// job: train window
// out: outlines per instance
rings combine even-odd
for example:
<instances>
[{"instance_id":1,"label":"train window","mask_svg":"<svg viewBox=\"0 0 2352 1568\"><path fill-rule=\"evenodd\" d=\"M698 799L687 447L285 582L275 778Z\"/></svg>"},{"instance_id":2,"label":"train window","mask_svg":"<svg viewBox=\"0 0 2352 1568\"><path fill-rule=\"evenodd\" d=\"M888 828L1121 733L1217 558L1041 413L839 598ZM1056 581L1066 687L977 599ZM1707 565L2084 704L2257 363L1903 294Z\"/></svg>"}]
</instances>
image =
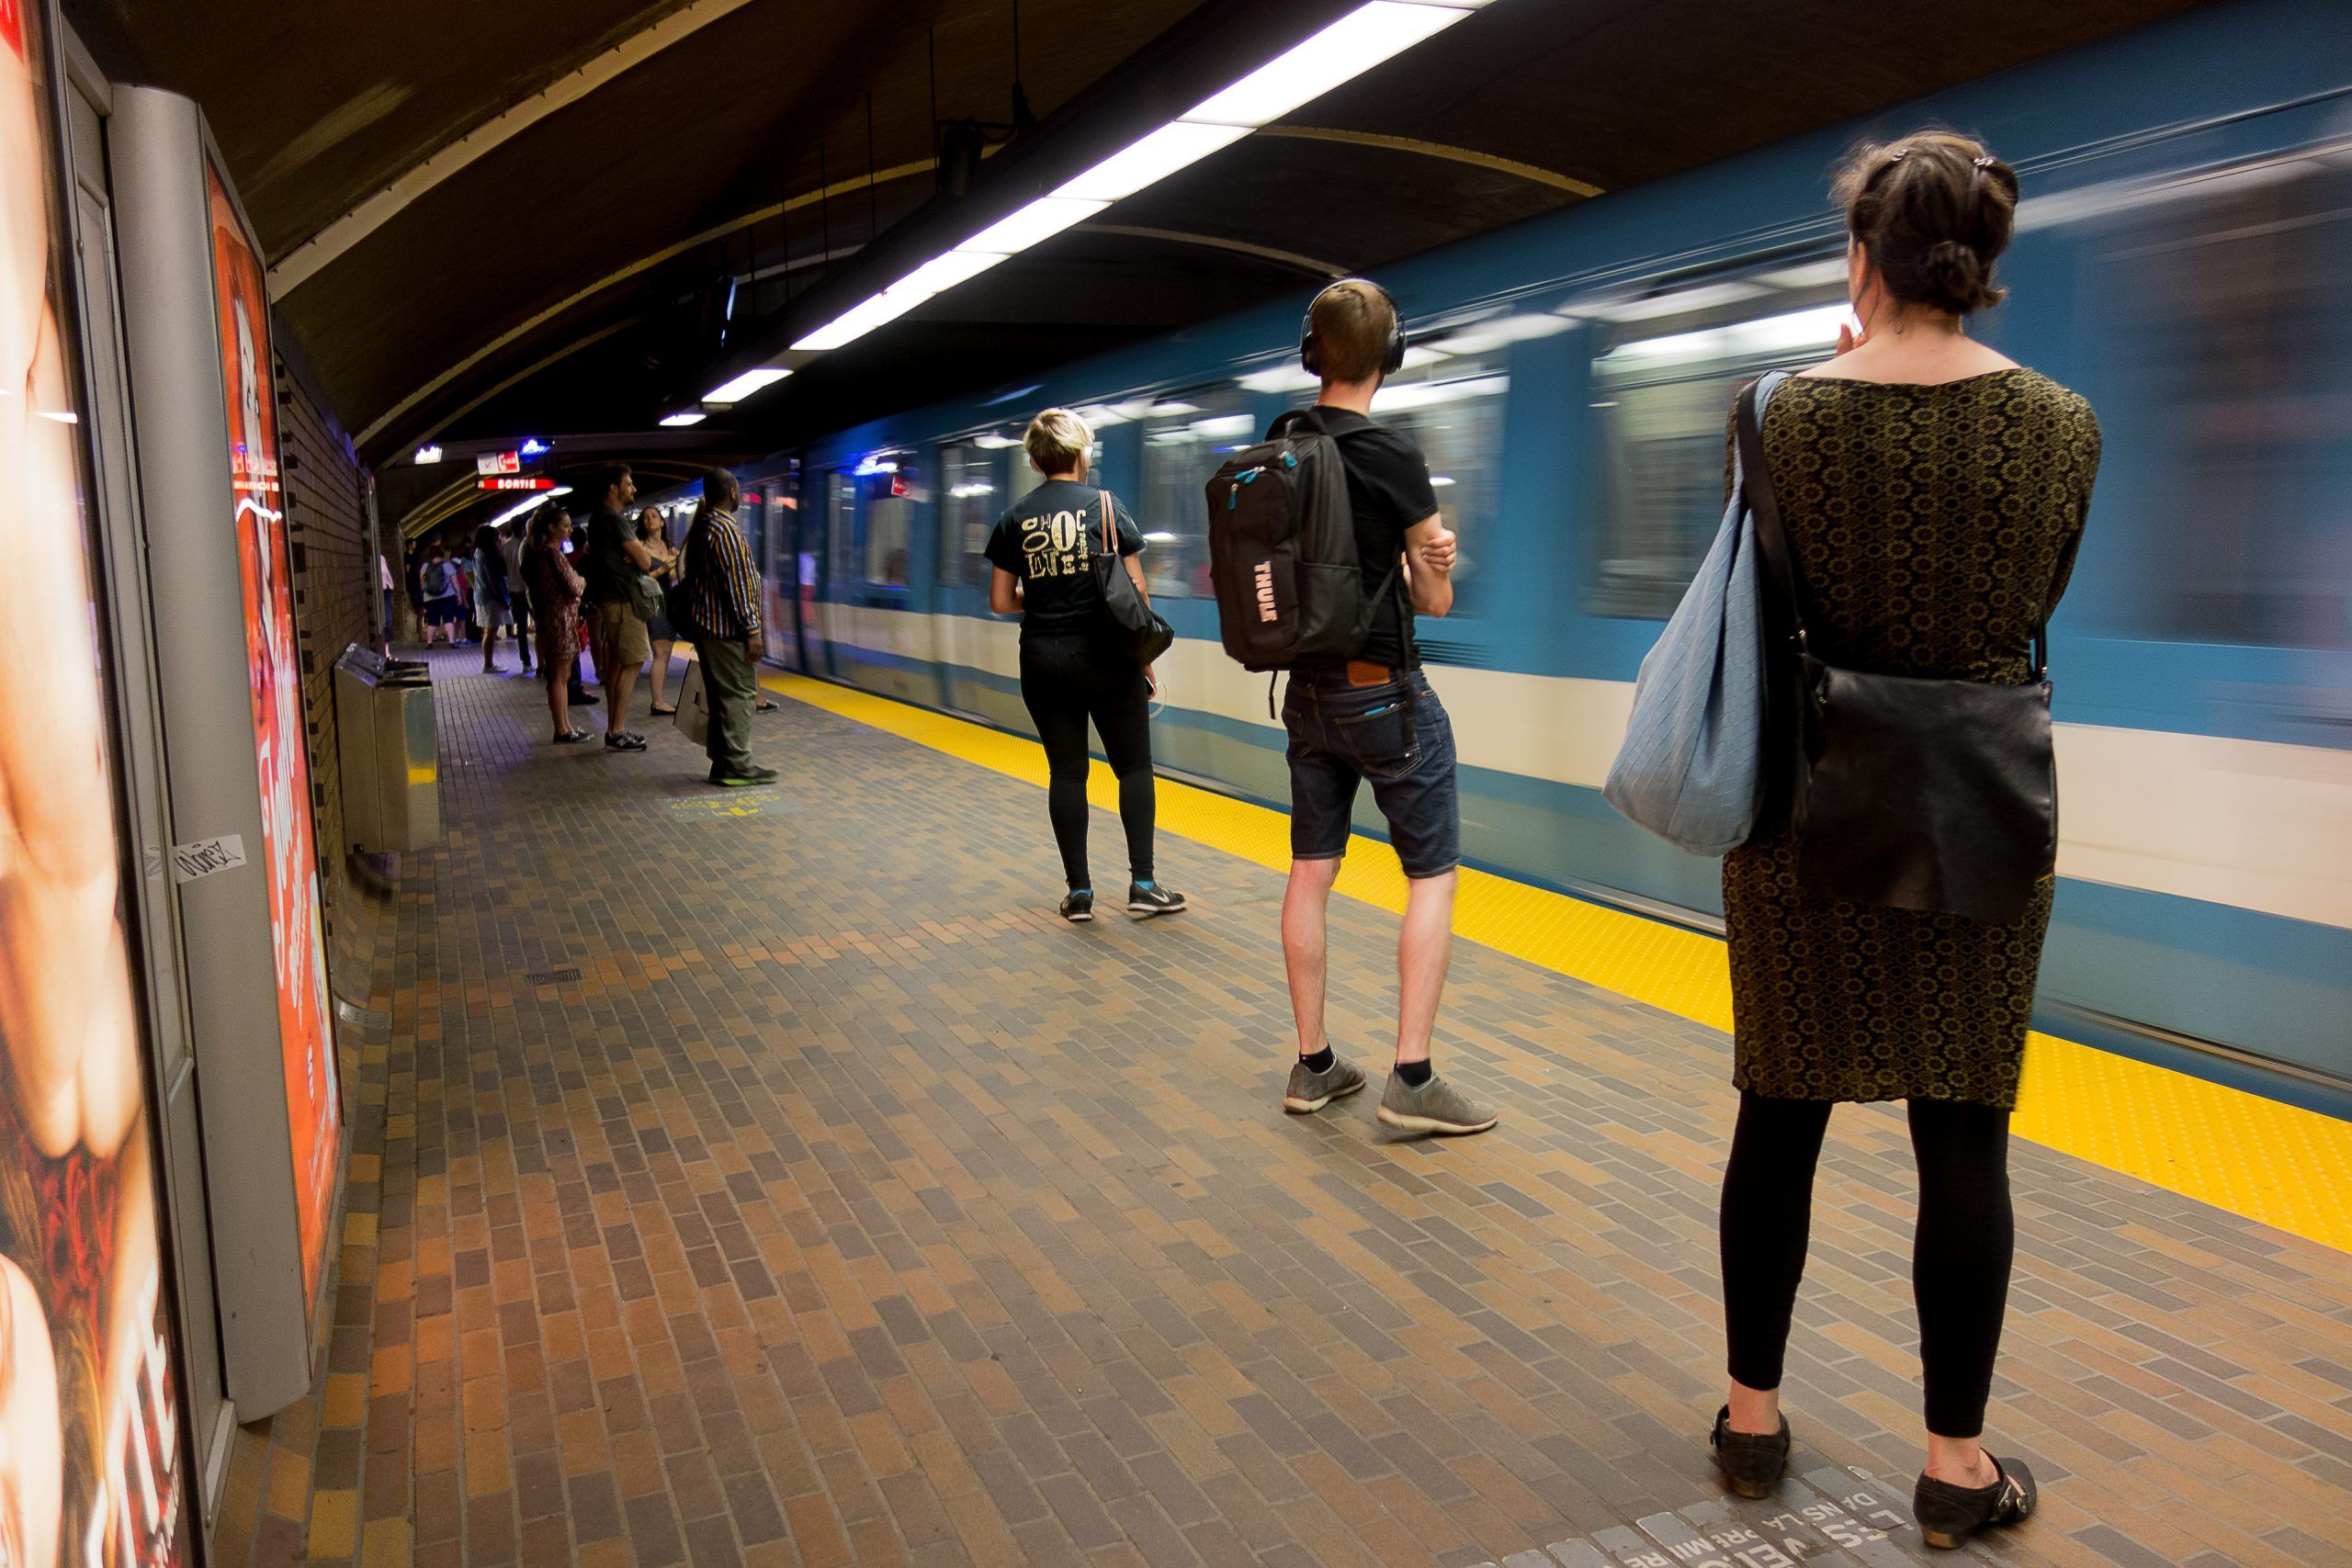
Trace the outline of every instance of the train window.
<instances>
[{"instance_id":1,"label":"train window","mask_svg":"<svg viewBox=\"0 0 2352 1568\"><path fill-rule=\"evenodd\" d=\"M2107 461L2099 485L2135 532L2128 569L2112 574L2124 587L2098 607L2124 637L2319 649L2352 648L2352 533L2343 523L2352 465L2352 335L2343 300L2352 266L2352 148L2338 146L2134 192L2132 200L2106 203L2087 240L2085 276L2096 279L2079 320L2097 360Z\"/></svg>"},{"instance_id":2,"label":"train window","mask_svg":"<svg viewBox=\"0 0 2352 1568\"><path fill-rule=\"evenodd\" d=\"M942 587L980 587L988 581L988 565L983 553L990 529L1006 504L1001 483L1004 452L971 443L958 443L939 449L939 513L941 521L938 582Z\"/></svg>"},{"instance_id":3,"label":"train window","mask_svg":"<svg viewBox=\"0 0 2352 1568\"><path fill-rule=\"evenodd\" d=\"M1823 263L1596 304L1579 312L1593 320L1597 337L1590 385L1600 502L1586 600L1596 615L1661 619L1671 614L1712 541L1723 512L1724 431L1730 402L1739 386L1769 369L1794 369L1824 357L1844 316L1842 264Z\"/></svg>"},{"instance_id":4,"label":"train window","mask_svg":"<svg viewBox=\"0 0 2352 1568\"><path fill-rule=\"evenodd\" d=\"M1457 356L1430 364L1389 384L1374 398L1374 417L1412 438L1427 460L1441 514L1459 539L1455 572L1456 613L1476 614L1486 528L1498 514L1503 412L1510 378L1494 367Z\"/></svg>"},{"instance_id":5,"label":"train window","mask_svg":"<svg viewBox=\"0 0 2352 1568\"><path fill-rule=\"evenodd\" d=\"M904 487L884 479L866 502L863 580L870 587L905 588L910 578L912 531L912 500L899 491Z\"/></svg>"},{"instance_id":6,"label":"train window","mask_svg":"<svg viewBox=\"0 0 2352 1568\"><path fill-rule=\"evenodd\" d=\"M827 476L827 529L829 544L829 578L833 583L845 584L855 576L857 502L856 483L847 473L834 472Z\"/></svg>"},{"instance_id":7,"label":"train window","mask_svg":"<svg viewBox=\"0 0 2352 1568\"><path fill-rule=\"evenodd\" d=\"M1143 490L1135 512L1148 544L1144 558L1148 586L1156 596L1210 597L1204 486L1230 451L1251 443L1258 434L1247 395L1231 388L1186 391L1154 400L1142 412Z\"/></svg>"}]
</instances>

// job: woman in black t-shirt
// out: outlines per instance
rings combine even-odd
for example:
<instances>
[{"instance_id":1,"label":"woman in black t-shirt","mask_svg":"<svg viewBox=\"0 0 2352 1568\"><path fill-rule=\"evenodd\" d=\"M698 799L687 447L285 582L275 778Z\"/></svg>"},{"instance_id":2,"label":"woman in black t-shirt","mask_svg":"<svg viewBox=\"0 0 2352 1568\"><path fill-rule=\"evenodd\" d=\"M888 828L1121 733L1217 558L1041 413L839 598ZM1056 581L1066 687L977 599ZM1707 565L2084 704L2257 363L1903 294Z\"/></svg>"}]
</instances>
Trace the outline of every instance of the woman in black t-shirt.
<instances>
[{"instance_id":1,"label":"woman in black t-shirt","mask_svg":"<svg viewBox=\"0 0 2352 1568\"><path fill-rule=\"evenodd\" d=\"M1107 615L1093 579L1093 557L1105 547L1106 527L1138 592L1148 598L1138 559L1145 544L1133 518L1108 491L1087 485L1093 434L1082 419L1066 410L1049 408L1032 421L1023 442L1031 462L1045 479L997 523L984 552L992 565L990 605L999 615L1021 614L1021 688L1049 761L1048 811L1069 888L1058 912L1075 923L1093 919L1094 897L1087 859L1088 720L1091 718L1119 785L1120 813L1127 841L1131 876L1126 909L1136 919L1182 911L1186 901L1153 880L1155 795L1148 719L1152 671L1106 645Z\"/></svg>"}]
</instances>

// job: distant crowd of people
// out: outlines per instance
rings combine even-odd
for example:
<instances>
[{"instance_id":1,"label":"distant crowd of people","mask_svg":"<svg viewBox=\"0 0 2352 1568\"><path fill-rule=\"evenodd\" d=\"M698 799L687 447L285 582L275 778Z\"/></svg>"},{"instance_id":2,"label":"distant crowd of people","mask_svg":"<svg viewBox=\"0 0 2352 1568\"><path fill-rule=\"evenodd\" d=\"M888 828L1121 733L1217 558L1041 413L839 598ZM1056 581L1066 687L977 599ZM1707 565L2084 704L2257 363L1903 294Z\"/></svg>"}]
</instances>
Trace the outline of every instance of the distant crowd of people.
<instances>
[{"instance_id":1,"label":"distant crowd of people","mask_svg":"<svg viewBox=\"0 0 2352 1568\"><path fill-rule=\"evenodd\" d=\"M701 498L682 537L673 544L662 512L648 506L629 514L638 494L631 467L619 463L599 473L590 487L596 502L582 523L555 502L501 526L481 525L464 548L435 536L420 541L411 555L406 584L426 645L477 642L484 673L496 671L499 637L504 632L518 651L520 673L537 672L546 685L555 745L578 745L595 736L574 723L573 709L604 704L603 749L615 754L644 751L648 741L628 723L639 673L649 670L649 714L662 718L676 715L671 682L679 646L690 646L701 671L709 727L710 783L729 788L770 783L776 773L753 761L749 745L752 714L775 705L759 695L755 671L764 654L757 566L739 522L740 485L724 468L704 473ZM389 563L382 568L389 621L392 591ZM588 690L591 675L602 685L602 697Z\"/></svg>"}]
</instances>

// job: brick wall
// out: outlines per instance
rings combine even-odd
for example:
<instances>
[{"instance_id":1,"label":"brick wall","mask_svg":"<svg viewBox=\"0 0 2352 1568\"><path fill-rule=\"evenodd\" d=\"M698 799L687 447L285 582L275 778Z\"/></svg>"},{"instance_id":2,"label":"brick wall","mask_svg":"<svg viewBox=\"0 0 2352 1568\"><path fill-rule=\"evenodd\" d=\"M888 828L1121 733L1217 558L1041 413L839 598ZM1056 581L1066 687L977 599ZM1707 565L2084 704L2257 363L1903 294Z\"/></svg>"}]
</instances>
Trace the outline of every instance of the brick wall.
<instances>
[{"instance_id":1,"label":"brick wall","mask_svg":"<svg viewBox=\"0 0 2352 1568\"><path fill-rule=\"evenodd\" d=\"M369 598L378 581L369 547L365 471L340 426L297 370L281 357L277 364L280 444L289 534L297 638L301 667L315 829L330 969L340 993L365 1002L374 952L372 902L354 883L344 827L332 669L348 643L372 644Z\"/></svg>"}]
</instances>

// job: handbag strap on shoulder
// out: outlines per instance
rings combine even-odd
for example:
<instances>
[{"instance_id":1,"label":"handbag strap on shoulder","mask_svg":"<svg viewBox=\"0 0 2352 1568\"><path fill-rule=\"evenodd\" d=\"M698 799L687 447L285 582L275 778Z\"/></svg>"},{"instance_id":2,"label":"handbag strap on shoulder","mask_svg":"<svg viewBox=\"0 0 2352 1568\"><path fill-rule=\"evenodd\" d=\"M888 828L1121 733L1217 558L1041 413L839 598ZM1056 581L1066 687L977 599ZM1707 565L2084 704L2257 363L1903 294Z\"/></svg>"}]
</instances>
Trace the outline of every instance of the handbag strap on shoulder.
<instances>
[{"instance_id":1,"label":"handbag strap on shoulder","mask_svg":"<svg viewBox=\"0 0 2352 1568\"><path fill-rule=\"evenodd\" d=\"M1113 497L1108 489L1097 491L1102 514L1102 547L1105 552L1116 556L1118 552Z\"/></svg>"}]
</instances>

